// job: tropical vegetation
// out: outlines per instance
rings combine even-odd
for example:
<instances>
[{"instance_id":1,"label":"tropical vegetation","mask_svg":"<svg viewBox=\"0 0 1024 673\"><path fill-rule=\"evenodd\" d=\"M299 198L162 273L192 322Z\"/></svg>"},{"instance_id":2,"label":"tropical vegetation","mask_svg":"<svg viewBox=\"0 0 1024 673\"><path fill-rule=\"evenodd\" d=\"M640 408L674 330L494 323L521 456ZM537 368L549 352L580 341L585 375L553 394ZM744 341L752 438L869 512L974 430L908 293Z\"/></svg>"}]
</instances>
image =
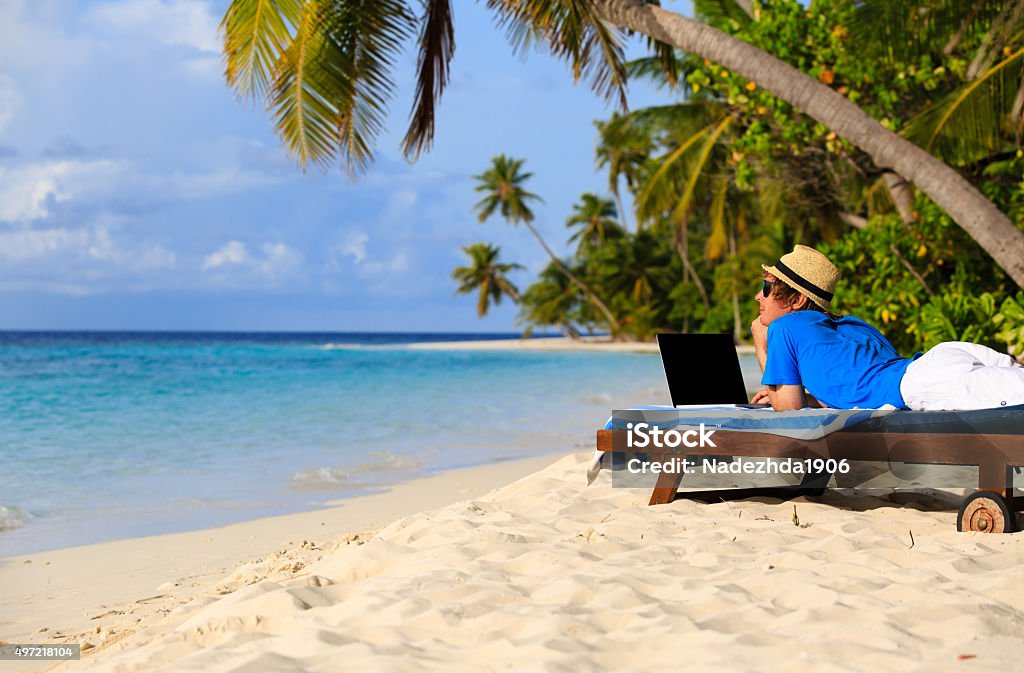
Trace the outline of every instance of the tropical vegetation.
<instances>
[{"instance_id":1,"label":"tropical vegetation","mask_svg":"<svg viewBox=\"0 0 1024 673\"><path fill-rule=\"evenodd\" d=\"M835 307L873 321L906 352L957 337L1024 352L1024 155L1020 149L1024 126L1024 0L737 0L694 0L695 19L687 19L648 0L486 0L517 49L542 43L603 95L624 103L629 78L652 78L666 88L665 106L615 113L597 124L596 163L607 172L607 193L585 193L567 218L570 255L560 258L532 223L540 198L526 190L525 160L499 156L477 179L479 220L497 215L532 232L551 260L519 298L521 319L527 328L596 329L624 338L648 338L657 330L730 331L741 340L753 315L759 267L799 242L821 247L842 267L845 277ZM302 166L343 160L356 173L370 161L390 98L397 54L410 39L418 45L418 86L404 148L411 158L430 147L436 105L445 88L454 42L451 0L408 3L395 0L233 0L223 21L228 83L241 94L265 99L284 143ZM650 56L625 63L623 41L631 32L646 35Z\"/></svg>"}]
</instances>

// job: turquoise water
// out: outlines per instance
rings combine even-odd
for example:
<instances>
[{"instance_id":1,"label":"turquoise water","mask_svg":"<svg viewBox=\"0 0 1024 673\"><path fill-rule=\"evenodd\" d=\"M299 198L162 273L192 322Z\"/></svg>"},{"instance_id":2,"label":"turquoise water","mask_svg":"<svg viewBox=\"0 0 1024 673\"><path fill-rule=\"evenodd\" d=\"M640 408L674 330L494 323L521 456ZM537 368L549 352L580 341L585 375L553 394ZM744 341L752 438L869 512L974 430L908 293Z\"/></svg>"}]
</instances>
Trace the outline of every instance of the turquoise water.
<instances>
[{"instance_id":1,"label":"turquoise water","mask_svg":"<svg viewBox=\"0 0 1024 673\"><path fill-rule=\"evenodd\" d=\"M659 357L636 354L414 350L408 342L482 338L478 335L365 335L0 333L0 556L121 538L203 528L257 517L315 508L330 500L362 494L398 481L458 467L593 446L594 431L616 406L669 402Z\"/></svg>"}]
</instances>

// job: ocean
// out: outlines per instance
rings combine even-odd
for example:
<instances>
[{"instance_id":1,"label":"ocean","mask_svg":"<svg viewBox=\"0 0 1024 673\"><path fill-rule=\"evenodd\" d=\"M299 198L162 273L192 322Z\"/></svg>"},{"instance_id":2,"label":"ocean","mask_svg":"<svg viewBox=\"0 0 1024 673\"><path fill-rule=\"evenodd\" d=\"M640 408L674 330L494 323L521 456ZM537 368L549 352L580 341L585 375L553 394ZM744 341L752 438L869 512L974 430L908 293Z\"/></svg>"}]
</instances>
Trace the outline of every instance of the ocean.
<instances>
[{"instance_id":1,"label":"ocean","mask_svg":"<svg viewBox=\"0 0 1024 673\"><path fill-rule=\"evenodd\" d=\"M411 349L409 343L511 338L517 335L475 334L321 334L0 332L0 557L108 540L205 528L255 518L317 508L330 501L384 489L390 484L450 469L548 453L579 451L593 446L594 432L617 406L669 403L659 357L639 354Z\"/></svg>"}]
</instances>

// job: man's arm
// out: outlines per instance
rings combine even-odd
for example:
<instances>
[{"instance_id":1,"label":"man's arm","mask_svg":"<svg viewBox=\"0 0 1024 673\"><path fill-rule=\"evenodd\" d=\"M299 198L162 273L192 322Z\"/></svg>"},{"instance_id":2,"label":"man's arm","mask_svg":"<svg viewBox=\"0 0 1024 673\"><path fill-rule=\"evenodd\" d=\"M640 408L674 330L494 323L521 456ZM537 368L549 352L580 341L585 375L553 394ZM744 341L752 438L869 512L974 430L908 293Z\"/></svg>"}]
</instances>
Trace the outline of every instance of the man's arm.
<instances>
[{"instance_id":1,"label":"man's arm","mask_svg":"<svg viewBox=\"0 0 1024 673\"><path fill-rule=\"evenodd\" d=\"M751 332L757 360L763 375L767 360L767 327L762 325L759 318L755 318L751 325Z\"/></svg>"},{"instance_id":2,"label":"man's arm","mask_svg":"<svg viewBox=\"0 0 1024 673\"><path fill-rule=\"evenodd\" d=\"M809 406L808 398L802 385L772 385L768 386L754 396L751 403L761 403L767 400L776 411L799 409ZM763 374L767 361L767 327L761 324L759 319L755 319L750 326L756 355L760 368Z\"/></svg>"},{"instance_id":3,"label":"man's arm","mask_svg":"<svg viewBox=\"0 0 1024 673\"><path fill-rule=\"evenodd\" d=\"M751 404L772 403L771 396L771 392L768 387L764 387L753 396ZM813 408L827 408L827 405L823 404L812 395L805 390L805 402L803 406ZM774 386L775 389L794 387L796 386ZM785 395L791 395L787 391Z\"/></svg>"},{"instance_id":4,"label":"man's arm","mask_svg":"<svg viewBox=\"0 0 1024 673\"><path fill-rule=\"evenodd\" d=\"M784 411L804 408L808 406L808 401L803 386L799 385L777 385L773 386L767 386L768 392L768 398L774 410L779 411Z\"/></svg>"}]
</instances>

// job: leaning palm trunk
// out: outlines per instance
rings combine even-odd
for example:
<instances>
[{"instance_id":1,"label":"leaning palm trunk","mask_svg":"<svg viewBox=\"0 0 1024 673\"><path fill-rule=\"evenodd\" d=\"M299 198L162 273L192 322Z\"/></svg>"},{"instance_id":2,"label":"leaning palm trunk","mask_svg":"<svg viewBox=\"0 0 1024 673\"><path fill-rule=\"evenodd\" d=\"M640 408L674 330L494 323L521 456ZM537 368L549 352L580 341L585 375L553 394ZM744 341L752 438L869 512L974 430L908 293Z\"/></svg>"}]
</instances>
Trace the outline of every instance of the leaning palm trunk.
<instances>
[{"instance_id":1,"label":"leaning palm trunk","mask_svg":"<svg viewBox=\"0 0 1024 673\"><path fill-rule=\"evenodd\" d=\"M613 336L619 336L620 330L620 325L608 308L587 285L577 278L553 252L529 221L523 221L551 259L565 276L585 294L590 302L602 313L608 322Z\"/></svg>"},{"instance_id":2,"label":"leaning palm trunk","mask_svg":"<svg viewBox=\"0 0 1024 673\"><path fill-rule=\"evenodd\" d=\"M943 209L967 232L1020 287L1024 287L1024 234L995 206L956 171L924 150L887 129L839 93L764 51L715 29L640 0L592 0L595 11L605 21L643 34L720 64L746 78L820 122L867 153L878 167L891 169L911 182Z\"/></svg>"},{"instance_id":3,"label":"leaning palm trunk","mask_svg":"<svg viewBox=\"0 0 1024 673\"><path fill-rule=\"evenodd\" d=\"M581 336L579 332L572 324L567 321L555 324L555 327L566 337L575 341L579 340Z\"/></svg>"},{"instance_id":4,"label":"leaning palm trunk","mask_svg":"<svg viewBox=\"0 0 1024 673\"><path fill-rule=\"evenodd\" d=\"M689 258L688 225L688 221L684 215L677 230L677 234L675 243L676 250L684 267L684 278L688 275L694 283L700 295L705 308L710 309L710 301L705 287Z\"/></svg>"},{"instance_id":5,"label":"leaning palm trunk","mask_svg":"<svg viewBox=\"0 0 1024 673\"><path fill-rule=\"evenodd\" d=\"M617 191L612 193L616 205L618 218L623 228L628 230L628 223L626 219L626 212L620 195ZM643 228L638 218L637 226L637 230Z\"/></svg>"},{"instance_id":6,"label":"leaning palm trunk","mask_svg":"<svg viewBox=\"0 0 1024 673\"><path fill-rule=\"evenodd\" d=\"M745 326L742 322L739 300L738 283L734 272L732 279L731 286L731 295L734 323L734 342L738 344L743 339L745 332ZM737 259L735 232L730 228L729 237L729 242L730 256L733 260Z\"/></svg>"}]
</instances>

